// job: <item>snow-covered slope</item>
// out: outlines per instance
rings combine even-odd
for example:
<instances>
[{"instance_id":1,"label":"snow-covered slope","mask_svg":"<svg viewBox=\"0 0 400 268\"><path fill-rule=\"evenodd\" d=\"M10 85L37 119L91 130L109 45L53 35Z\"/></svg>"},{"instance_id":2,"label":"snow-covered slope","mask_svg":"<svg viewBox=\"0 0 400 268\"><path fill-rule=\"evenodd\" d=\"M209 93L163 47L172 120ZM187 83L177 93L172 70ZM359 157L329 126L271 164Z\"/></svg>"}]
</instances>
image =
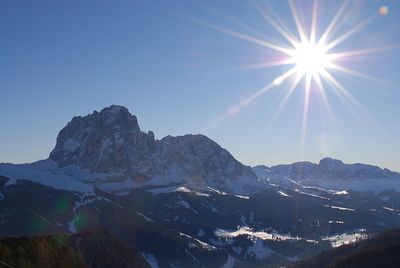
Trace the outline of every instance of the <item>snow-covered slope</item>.
<instances>
[{"instance_id":1,"label":"snow-covered slope","mask_svg":"<svg viewBox=\"0 0 400 268\"><path fill-rule=\"evenodd\" d=\"M174 137L168 136L160 140L155 140L154 135L151 131L147 133L141 131L136 117L129 112L125 107L113 105L102 110L83 117L75 117L60 131L55 148L50 154L49 159L30 164L19 165L5 164L0 164L0 174L11 178L13 182L19 179L32 180L56 188L64 187L63 189L74 190L79 189L86 191L94 186L103 190L111 192L126 192L130 189L137 187L177 185L196 185L205 189L209 186L222 190L237 193L247 193L256 191L259 187L256 176L250 167L244 166L239 162L226 150L210 139L203 135L187 135Z\"/></svg>"},{"instance_id":2,"label":"snow-covered slope","mask_svg":"<svg viewBox=\"0 0 400 268\"><path fill-rule=\"evenodd\" d=\"M300 188L304 186L309 187L316 187L328 190L354 190L378 193L387 190L393 190L400 191L400 174L392 171L375 166L356 163L357 164L346 164L339 160L328 158L324 158L317 164L309 162L298 162L287 165L280 165L271 167L261 166L254 167L253 170L260 179L268 183L290 188Z\"/></svg>"},{"instance_id":3,"label":"snow-covered slope","mask_svg":"<svg viewBox=\"0 0 400 268\"><path fill-rule=\"evenodd\" d=\"M98 112L94 111L91 115L74 117L59 133L56 145L48 159L29 164L16 165L10 164L0 164L0 175L10 178L8 184L13 184L20 180L30 180L59 189L84 192L91 191L95 188L114 193L127 193L134 188L145 187L153 189L158 186L163 191L181 186L198 190L206 190L210 187L217 190L234 194L252 194L270 186L278 186L292 189L310 187L318 187L327 190L354 190L379 192L390 189L400 190L400 174L374 166L359 164L345 164L339 160L324 158L317 164L309 162L299 162L288 165L280 165L271 167L259 166L252 168L245 166L238 161L226 150L204 135L167 136L159 140L155 140L153 132L144 132L140 129L137 118L122 106L113 105Z\"/></svg>"},{"instance_id":4,"label":"snow-covered slope","mask_svg":"<svg viewBox=\"0 0 400 268\"><path fill-rule=\"evenodd\" d=\"M29 164L21 164L17 165L13 164L0 164L0 174L10 179L4 184L7 186L17 184L19 180L25 180L34 182L49 186L56 189L72 191L83 192L93 192L94 187L81 181L76 178L70 176L63 172L58 171L56 167L56 163L50 160L44 160Z\"/></svg>"}]
</instances>

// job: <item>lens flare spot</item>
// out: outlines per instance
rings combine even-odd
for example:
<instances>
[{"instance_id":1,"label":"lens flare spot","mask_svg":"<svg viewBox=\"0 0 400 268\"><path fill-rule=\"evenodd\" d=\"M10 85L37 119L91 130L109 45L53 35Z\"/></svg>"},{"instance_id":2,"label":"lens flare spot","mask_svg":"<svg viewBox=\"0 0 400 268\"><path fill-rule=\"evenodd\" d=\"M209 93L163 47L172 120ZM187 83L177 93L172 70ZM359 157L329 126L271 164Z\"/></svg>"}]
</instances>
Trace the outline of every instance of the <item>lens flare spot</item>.
<instances>
[{"instance_id":1,"label":"lens flare spot","mask_svg":"<svg viewBox=\"0 0 400 268\"><path fill-rule=\"evenodd\" d=\"M279 77L275 78L274 82L273 80L274 85L279 85L283 82L284 78L281 76L277 76Z\"/></svg>"},{"instance_id":2,"label":"lens flare spot","mask_svg":"<svg viewBox=\"0 0 400 268\"><path fill-rule=\"evenodd\" d=\"M72 206L72 199L71 201L68 197L62 196L64 197L61 197L56 201L54 205L56 213L61 214L66 213Z\"/></svg>"},{"instance_id":3,"label":"lens flare spot","mask_svg":"<svg viewBox=\"0 0 400 268\"><path fill-rule=\"evenodd\" d=\"M387 15L389 11L389 8L386 6L381 6L379 9L379 14L382 15Z\"/></svg>"},{"instance_id":4,"label":"lens flare spot","mask_svg":"<svg viewBox=\"0 0 400 268\"><path fill-rule=\"evenodd\" d=\"M227 114L231 117L233 117L237 116L240 111L240 107L236 105L229 107L228 112L227 110Z\"/></svg>"},{"instance_id":5,"label":"lens flare spot","mask_svg":"<svg viewBox=\"0 0 400 268\"><path fill-rule=\"evenodd\" d=\"M31 231L35 233L37 232L41 232L45 231L48 226L48 223L42 218L38 216L34 216L31 220L30 223L30 227Z\"/></svg>"}]
</instances>

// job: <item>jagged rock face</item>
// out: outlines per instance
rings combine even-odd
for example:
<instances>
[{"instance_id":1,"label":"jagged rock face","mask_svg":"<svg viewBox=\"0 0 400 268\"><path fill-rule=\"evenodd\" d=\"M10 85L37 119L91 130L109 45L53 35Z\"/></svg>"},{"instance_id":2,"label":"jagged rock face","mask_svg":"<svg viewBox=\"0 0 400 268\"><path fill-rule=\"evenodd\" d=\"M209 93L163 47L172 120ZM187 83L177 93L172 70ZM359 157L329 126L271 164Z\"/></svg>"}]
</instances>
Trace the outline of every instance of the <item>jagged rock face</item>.
<instances>
[{"instance_id":1,"label":"jagged rock face","mask_svg":"<svg viewBox=\"0 0 400 268\"><path fill-rule=\"evenodd\" d=\"M244 166L233 157L229 152L207 137L202 135L189 135L174 137L168 136L156 142L152 132L145 133L140 130L136 117L123 107L114 105L84 117L74 117L70 123L59 133L56 146L50 155L51 159L58 163L59 167L64 167L70 165L76 165L94 172L108 173L113 172L126 175L136 180L147 179L157 176L183 176L194 182L206 182L210 179L221 182L245 176L257 178L250 168Z\"/></svg>"},{"instance_id":2,"label":"jagged rock face","mask_svg":"<svg viewBox=\"0 0 400 268\"><path fill-rule=\"evenodd\" d=\"M244 166L239 162L226 150L221 147L215 142L203 135L187 135L175 137L168 136L157 142L157 149L164 166L180 166L186 174L194 180L200 183L205 182L206 178L212 178L216 182L222 183L226 180L231 180L242 176L255 177L254 173L250 170L252 169Z\"/></svg>"},{"instance_id":3,"label":"jagged rock face","mask_svg":"<svg viewBox=\"0 0 400 268\"><path fill-rule=\"evenodd\" d=\"M144 174L152 169L151 163L147 158L155 151L155 143L154 134L150 132L146 134L140 130L136 117L130 114L126 108L114 105L104 109L100 112L95 112L84 117L74 117L63 130L62 129L57 138L57 143L54 149L50 154L50 158L58 163L61 167L69 165L77 165L90 170L98 172L104 172L116 170L126 169L129 174Z\"/></svg>"}]
</instances>

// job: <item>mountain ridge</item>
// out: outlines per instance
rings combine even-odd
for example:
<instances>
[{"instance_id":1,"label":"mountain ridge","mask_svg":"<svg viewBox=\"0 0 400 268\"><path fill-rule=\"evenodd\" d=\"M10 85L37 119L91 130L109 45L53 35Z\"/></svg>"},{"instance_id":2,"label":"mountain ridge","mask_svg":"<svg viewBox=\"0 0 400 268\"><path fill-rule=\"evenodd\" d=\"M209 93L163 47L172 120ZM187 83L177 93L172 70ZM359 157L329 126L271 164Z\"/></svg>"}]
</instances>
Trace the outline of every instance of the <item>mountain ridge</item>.
<instances>
[{"instance_id":1,"label":"mountain ridge","mask_svg":"<svg viewBox=\"0 0 400 268\"><path fill-rule=\"evenodd\" d=\"M240 193L254 190L257 178L251 168L242 164L231 155L228 151L206 136L189 134L180 136L167 136L157 141L152 130L146 133L141 130L136 116L132 115L127 108L115 104L85 116L76 116L58 133L56 145L47 159L23 165L0 164L0 173L14 179L29 179L29 169L33 173L43 172L48 174L37 174L43 177L59 175L59 180L65 180L65 176L90 184L103 190L120 191L148 185L195 184L204 188L210 186L223 190Z\"/></svg>"},{"instance_id":2,"label":"mountain ridge","mask_svg":"<svg viewBox=\"0 0 400 268\"><path fill-rule=\"evenodd\" d=\"M59 132L55 146L47 159L27 164L0 164L0 174L10 178L8 185L15 183L19 180L30 180L61 189L92 191L96 188L106 191L121 194L128 193L132 189L149 186L154 187L183 186L191 188L204 189L211 187L218 190L238 194L252 194L268 187L274 182L285 187L295 188L300 185L340 190L351 189L365 191L371 190L382 191L391 189L393 181L396 189L400 189L400 174L377 166L356 163L347 165L340 160L327 157L316 163L305 161L268 167L260 165L252 168L244 165L232 156L230 152L203 134L174 136L169 135L157 140L152 131L142 132L137 117L131 114L127 108L117 105L112 105L84 116L76 116Z\"/></svg>"},{"instance_id":3,"label":"mountain ridge","mask_svg":"<svg viewBox=\"0 0 400 268\"><path fill-rule=\"evenodd\" d=\"M252 168L256 168L273 169L288 167L293 166L313 166L330 165L327 163L337 163L338 165L345 166L362 166L366 167L377 168L383 171L390 173L394 174L392 175L400 174L400 172L392 170L388 168L383 168L378 165L362 163L358 162L352 163L346 163L339 159L334 158L330 157L323 157L325 158L321 158L318 162L308 161L307 160L303 161L298 161L290 163L284 164L268 165L264 164L260 164L252 166Z\"/></svg>"},{"instance_id":4,"label":"mountain ridge","mask_svg":"<svg viewBox=\"0 0 400 268\"><path fill-rule=\"evenodd\" d=\"M37 235L56 232L74 233L99 225L118 239L137 249L149 264L156 264L162 267L219 267L226 265L261 267L268 265L280 266L301 257L307 257L338 245L351 242L382 230L399 226L400 217L400 180L395 173L374 166L359 164L346 164L339 160L323 159L317 163L303 162L271 167L261 166L251 168L240 163L228 151L204 135L167 136L157 141L152 132L142 132L136 117L123 107L112 106L86 116L74 117L59 134L55 148L47 159L27 164L0 164L0 236Z\"/></svg>"},{"instance_id":5,"label":"mountain ridge","mask_svg":"<svg viewBox=\"0 0 400 268\"><path fill-rule=\"evenodd\" d=\"M358 163L348 164L336 159L325 157L317 163L306 161L297 162L290 164L285 164L269 167L262 165L254 166L253 170L257 175L259 179L275 184L291 188L307 188L311 187L318 188L322 188L328 190L352 190L372 192L377 193L393 189L400 190L400 173L381 168L377 166Z\"/></svg>"}]
</instances>

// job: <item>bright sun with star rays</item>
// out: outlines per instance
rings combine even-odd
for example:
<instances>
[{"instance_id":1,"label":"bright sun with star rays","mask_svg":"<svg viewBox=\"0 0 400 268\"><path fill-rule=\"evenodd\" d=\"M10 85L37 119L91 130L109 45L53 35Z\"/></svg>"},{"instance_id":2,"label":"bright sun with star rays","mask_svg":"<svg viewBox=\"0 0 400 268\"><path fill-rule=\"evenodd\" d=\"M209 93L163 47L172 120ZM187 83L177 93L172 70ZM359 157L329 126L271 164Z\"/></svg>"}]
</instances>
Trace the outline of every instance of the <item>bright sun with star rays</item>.
<instances>
[{"instance_id":1,"label":"bright sun with star rays","mask_svg":"<svg viewBox=\"0 0 400 268\"><path fill-rule=\"evenodd\" d=\"M321 75L329 66L332 60L326 52L326 49L323 44L319 44L312 41L304 41L304 42L297 44L290 55L290 60L296 67L297 72L305 75L315 77Z\"/></svg>"},{"instance_id":2,"label":"bright sun with star rays","mask_svg":"<svg viewBox=\"0 0 400 268\"><path fill-rule=\"evenodd\" d=\"M319 14L319 6L324 2L315 0L311 3L309 12L302 14L310 18L311 22L307 26L297 9L298 1L288 0L292 18L295 24L295 29L291 29L269 14L268 9L251 0L250 3L265 20L271 26L287 41L287 45L281 45L277 43L203 21L195 20L196 22L218 31L269 49L277 53L279 60L273 61L267 61L250 66L246 68L264 68L284 66L289 66L287 71L275 78L260 89L238 103L229 107L228 111L219 120L228 116L235 116L252 102L267 92L275 88L286 91L276 111L275 118L286 104L288 100L296 89L304 89L302 140L303 144L306 132L307 120L311 91L315 91L322 101L331 118L333 118L329 100L325 91L331 90L349 107L358 109L364 113L369 113L334 76L332 71L339 72L377 82L382 81L353 69L346 67L344 63L351 61L357 57L393 48L372 48L348 51L338 51L338 45L345 41L361 30L374 19L380 15L386 15L388 12L377 11L369 17L339 34L338 27L349 9L350 1L343 1L324 29L318 24L318 17L325 14ZM283 87L284 82L290 86Z\"/></svg>"}]
</instances>

